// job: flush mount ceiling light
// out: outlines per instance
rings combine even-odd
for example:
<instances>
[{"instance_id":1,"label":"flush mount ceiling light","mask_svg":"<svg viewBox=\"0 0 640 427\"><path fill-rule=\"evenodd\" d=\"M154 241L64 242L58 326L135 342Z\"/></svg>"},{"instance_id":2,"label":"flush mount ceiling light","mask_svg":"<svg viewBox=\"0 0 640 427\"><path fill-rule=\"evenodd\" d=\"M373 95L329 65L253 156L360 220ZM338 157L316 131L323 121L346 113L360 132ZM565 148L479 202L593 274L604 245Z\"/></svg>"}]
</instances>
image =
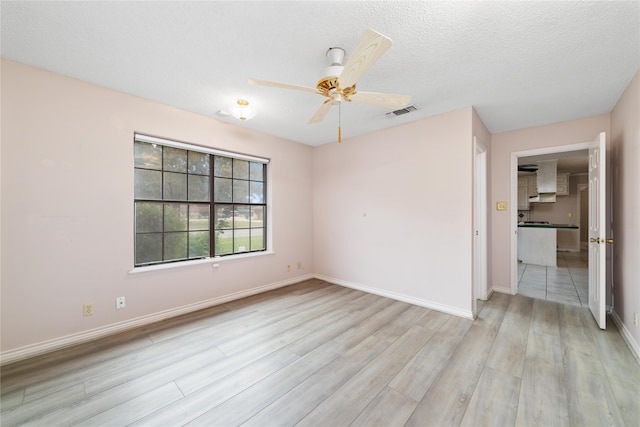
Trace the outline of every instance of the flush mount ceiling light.
<instances>
[{"instance_id":1,"label":"flush mount ceiling light","mask_svg":"<svg viewBox=\"0 0 640 427\"><path fill-rule=\"evenodd\" d=\"M248 101L243 99L238 99L236 103L228 108L231 115L242 121L248 120L255 116L256 112L253 108L251 108Z\"/></svg>"}]
</instances>

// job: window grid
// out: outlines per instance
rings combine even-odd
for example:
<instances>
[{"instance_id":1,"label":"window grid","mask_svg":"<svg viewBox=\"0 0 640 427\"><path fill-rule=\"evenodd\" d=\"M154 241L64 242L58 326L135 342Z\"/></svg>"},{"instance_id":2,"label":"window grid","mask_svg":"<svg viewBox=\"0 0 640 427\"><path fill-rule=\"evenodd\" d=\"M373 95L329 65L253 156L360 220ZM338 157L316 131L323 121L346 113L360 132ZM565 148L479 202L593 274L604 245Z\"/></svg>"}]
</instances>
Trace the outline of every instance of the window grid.
<instances>
[{"instance_id":1,"label":"window grid","mask_svg":"<svg viewBox=\"0 0 640 427\"><path fill-rule=\"evenodd\" d=\"M230 163L230 171L221 166L217 169L214 165L212 177L214 181L213 189L218 188L215 184L216 178L223 180L229 184L227 200L218 200L214 202L215 215L214 220L214 229L212 245L215 254L221 256L239 253L266 250L266 235L265 231L266 209L264 185L265 181L264 165L240 159L233 159ZM262 184L261 199L260 203L252 201L251 188L251 182ZM246 183L247 192L246 197L238 193L237 183ZM259 179L252 179L252 170L260 168ZM256 205L260 207L260 214L253 215L259 211L253 209ZM223 156L215 156L214 164ZM243 177L241 169L247 169ZM242 203L241 198L246 199L246 203ZM214 193L214 201L218 198ZM228 163L226 159L221 161Z\"/></svg>"},{"instance_id":2,"label":"window grid","mask_svg":"<svg viewBox=\"0 0 640 427\"><path fill-rule=\"evenodd\" d=\"M266 164L225 156L135 140L135 165L134 170L136 174L134 203L135 207L135 266L141 266L266 250ZM215 178L226 178L230 187L230 201L217 201ZM231 169L225 174L216 172L216 158L231 165ZM197 188L197 180L190 177L208 177L206 196L202 188ZM150 159L145 159L145 150L153 153ZM138 171L158 172L147 174L138 174ZM238 189L244 184L245 195ZM201 217L203 206L208 213ZM142 227L145 219L152 223ZM154 217L154 209L162 212ZM202 223L208 224L204 230ZM206 181L201 179L200 186ZM144 208L150 212L141 212ZM235 200L242 198L242 203ZM170 159L171 154L177 157ZM206 244L203 237L206 233Z\"/></svg>"},{"instance_id":3,"label":"window grid","mask_svg":"<svg viewBox=\"0 0 640 427\"><path fill-rule=\"evenodd\" d=\"M214 229L216 238L222 236L227 232L231 232L231 242L227 242L227 245L218 245L214 247L217 254L224 255L230 254L230 252L237 253L265 250L266 246L265 224L266 218L266 210L264 205L251 205L228 203L216 203L216 216ZM222 224L218 217L219 212L227 210L232 224ZM233 248L232 250L225 250L225 246ZM249 236L236 236L244 234L245 231ZM253 209L260 206L260 209ZM226 216L222 221L226 220Z\"/></svg>"}]
</instances>

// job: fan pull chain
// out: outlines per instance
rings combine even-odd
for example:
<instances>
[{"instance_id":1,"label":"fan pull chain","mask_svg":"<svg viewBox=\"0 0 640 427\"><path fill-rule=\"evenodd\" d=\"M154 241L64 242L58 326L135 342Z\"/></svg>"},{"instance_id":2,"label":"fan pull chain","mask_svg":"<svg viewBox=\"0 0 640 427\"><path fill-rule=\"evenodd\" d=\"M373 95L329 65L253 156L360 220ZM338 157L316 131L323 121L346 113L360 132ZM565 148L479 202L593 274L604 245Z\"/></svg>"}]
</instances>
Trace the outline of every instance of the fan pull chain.
<instances>
[{"instance_id":1,"label":"fan pull chain","mask_svg":"<svg viewBox=\"0 0 640 427\"><path fill-rule=\"evenodd\" d=\"M338 103L339 117L338 136L338 142L340 143L342 142L341 131L341 106L342 102L340 102Z\"/></svg>"}]
</instances>

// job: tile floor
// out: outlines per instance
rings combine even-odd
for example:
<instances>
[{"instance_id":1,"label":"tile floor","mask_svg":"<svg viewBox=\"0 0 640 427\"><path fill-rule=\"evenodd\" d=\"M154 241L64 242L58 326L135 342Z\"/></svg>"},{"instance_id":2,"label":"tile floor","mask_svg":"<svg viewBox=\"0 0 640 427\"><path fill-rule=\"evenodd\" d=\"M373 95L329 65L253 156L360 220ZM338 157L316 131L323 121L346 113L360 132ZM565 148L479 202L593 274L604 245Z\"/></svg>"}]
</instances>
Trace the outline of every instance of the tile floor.
<instances>
[{"instance_id":1,"label":"tile floor","mask_svg":"<svg viewBox=\"0 0 640 427\"><path fill-rule=\"evenodd\" d=\"M527 296L567 304L582 306L588 306L588 253L558 252L557 257L557 267L550 267L530 264L518 263L518 293Z\"/></svg>"}]
</instances>

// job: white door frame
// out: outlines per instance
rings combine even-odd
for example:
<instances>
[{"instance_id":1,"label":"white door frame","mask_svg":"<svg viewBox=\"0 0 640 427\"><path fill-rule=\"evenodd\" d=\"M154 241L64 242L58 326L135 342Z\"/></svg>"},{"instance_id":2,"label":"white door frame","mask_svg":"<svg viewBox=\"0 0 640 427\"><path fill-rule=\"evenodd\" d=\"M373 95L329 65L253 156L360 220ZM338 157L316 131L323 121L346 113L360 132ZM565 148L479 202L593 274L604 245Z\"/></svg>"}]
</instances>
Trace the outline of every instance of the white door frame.
<instances>
[{"instance_id":1,"label":"white door frame","mask_svg":"<svg viewBox=\"0 0 640 427\"><path fill-rule=\"evenodd\" d=\"M488 263L487 226L487 148L474 136L473 140L474 148L474 215L474 226L473 230L474 234L473 239L474 243L473 252L473 291L472 295L473 301L473 311L474 317L476 312L476 299L486 300L488 298L487 279L488 272L487 263Z\"/></svg>"},{"instance_id":2,"label":"white door frame","mask_svg":"<svg viewBox=\"0 0 640 427\"><path fill-rule=\"evenodd\" d=\"M510 293L514 295L517 294L517 288L518 282L517 277L518 273L517 262L517 224L518 220L517 215L518 181L517 183L518 171L518 158L574 151L580 151L589 149L590 142L579 143L550 147L533 149L511 153L511 203L510 228L511 232L510 251L510 270L511 274L510 287Z\"/></svg>"}]
</instances>

